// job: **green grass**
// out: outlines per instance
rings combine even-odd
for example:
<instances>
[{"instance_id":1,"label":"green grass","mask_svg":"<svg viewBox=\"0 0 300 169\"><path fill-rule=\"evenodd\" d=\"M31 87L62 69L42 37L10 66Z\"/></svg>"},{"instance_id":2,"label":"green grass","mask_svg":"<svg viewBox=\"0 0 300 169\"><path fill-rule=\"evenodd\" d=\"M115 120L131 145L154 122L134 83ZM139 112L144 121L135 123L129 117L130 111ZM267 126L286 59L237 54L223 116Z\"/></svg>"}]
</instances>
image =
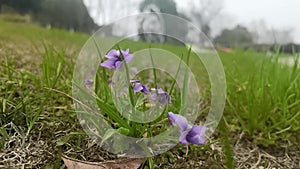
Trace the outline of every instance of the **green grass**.
<instances>
[{"instance_id":1,"label":"green grass","mask_svg":"<svg viewBox=\"0 0 300 169\"><path fill-rule=\"evenodd\" d=\"M35 136L41 124L50 125L47 137L57 143L55 154L69 144L66 140L83 137L77 120L70 97L74 62L82 46L89 36L84 34L70 32L62 30L52 29L48 30L29 23L13 23L0 20L0 118L0 151L10 137L4 127L11 122L26 129L23 134L28 137ZM278 63L278 53L271 57L265 54L249 50L247 51L236 50L232 53L219 53L225 68L227 84L227 101L224 114L230 131L220 129L220 132L228 132L237 133L242 131L246 132L255 143L267 146L273 145L278 146L283 142L288 141L293 144L297 144L300 127L300 70L297 64L291 67ZM202 72L196 79L201 82L203 88L209 88L206 72L202 64L194 61L192 53L190 62L191 66L196 68L197 73ZM169 45L151 44L151 46L171 51L179 57L183 55L186 61L187 51L180 47ZM120 44L124 48L128 47L133 51L148 48L150 43L125 41ZM228 168L232 168L233 164L229 138L224 140L224 144L227 164ZM46 162L42 165L55 166L63 165L55 159ZM71 128L58 137L52 133L61 132L55 124L59 124L64 129ZM72 145L73 149L80 150L81 142ZM27 49L31 51L24 61L23 52ZM36 64L27 66L31 61ZM209 97L206 90L204 96ZM230 134L224 133L223 138ZM153 165L151 160L149 164Z\"/></svg>"},{"instance_id":2,"label":"green grass","mask_svg":"<svg viewBox=\"0 0 300 169\"><path fill-rule=\"evenodd\" d=\"M262 144L266 146L272 144L276 145L276 141L283 140L293 140L296 132L299 132L300 114L300 69L296 61L294 67L289 67L278 62L278 54L268 58L264 54L251 51L236 51L236 54L225 54L222 58L226 68L227 76L227 85L228 89L227 104L225 114L226 115L234 117L231 123L236 124L236 123L240 124L241 128L249 134L258 144Z\"/></svg>"},{"instance_id":3,"label":"green grass","mask_svg":"<svg viewBox=\"0 0 300 169\"><path fill-rule=\"evenodd\" d=\"M30 23L18 23L6 22L2 20L0 20L0 37L2 41L8 41L21 43L24 42L30 42L34 44L39 44L45 41L50 43L54 45L60 46L62 48L68 48L71 46L81 47L85 42L87 40L89 36L85 34L70 32L65 30L53 29L48 29L42 28L37 25Z\"/></svg>"}]
</instances>

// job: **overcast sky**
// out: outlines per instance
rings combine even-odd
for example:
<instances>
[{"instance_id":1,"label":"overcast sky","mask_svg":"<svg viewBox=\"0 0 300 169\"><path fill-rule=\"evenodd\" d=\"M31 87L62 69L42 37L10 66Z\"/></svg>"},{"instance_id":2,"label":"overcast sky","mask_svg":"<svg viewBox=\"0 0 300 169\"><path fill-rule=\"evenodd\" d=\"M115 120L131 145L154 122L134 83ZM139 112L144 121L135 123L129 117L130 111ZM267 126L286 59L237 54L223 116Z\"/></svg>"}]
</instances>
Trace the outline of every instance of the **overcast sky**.
<instances>
[{"instance_id":1,"label":"overcast sky","mask_svg":"<svg viewBox=\"0 0 300 169\"><path fill-rule=\"evenodd\" d=\"M292 30L294 42L300 43L300 0L224 0L223 8L220 14L225 16L229 19L223 21L222 25L225 27L232 27L239 23L243 25L249 26L253 21L257 21L264 20L267 26L271 29L273 28L277 30ZM175 0L177 4L178 11L185 11L191 8L189 1L194 1L192 0ZM97 4L95 0L83 0L87 4ZM124 0L114 0L114 4L122 1L122 3L127 1ZM220 30L218 27L213 33L217 34ZM137 13L137 10L132 10L130 14ZM98 19L94 16L95 21L99 24L99 17ZM110 22L118 18L114 15ZM117 10L112 12L117 14ZM140 2L142 0L135 0ZM124 17L121 14L120 17ZM111 10L108 11L111 12Z\"/></svg>"},{"instance_id":2,"label":"overcast sky","mask_svg":"<svg viewBox=\"0 0 300 169\"><path fill-rule=\"evenodd\" d=\"M235 16L238 21L243 22L248 22L254 20L264 19L268 24L278 28L287 28L294 27L299 29L300 27L299 17L300 17L300 0L225 0L225 6L224 11L230 13Z\"/></svg>"},{"instance_id":3,"label":"overcast sky","mask_svg":"<svg viewBox=\"0 0 300 169\"><path fill-rule=\"evenodd\" d=\"M244 25L248 25L254 21L258 21L262 19L265 21L269 28L273 28L281 30L288 29L293 29L294 41L300 44L300 0L224 0L224 7L221 13L230 15L232 18L231 20L233 25L240 23ZM175 0L178 4L178 10L185 10L190 5L183 0Z\"/></svg>"}]
</instances>

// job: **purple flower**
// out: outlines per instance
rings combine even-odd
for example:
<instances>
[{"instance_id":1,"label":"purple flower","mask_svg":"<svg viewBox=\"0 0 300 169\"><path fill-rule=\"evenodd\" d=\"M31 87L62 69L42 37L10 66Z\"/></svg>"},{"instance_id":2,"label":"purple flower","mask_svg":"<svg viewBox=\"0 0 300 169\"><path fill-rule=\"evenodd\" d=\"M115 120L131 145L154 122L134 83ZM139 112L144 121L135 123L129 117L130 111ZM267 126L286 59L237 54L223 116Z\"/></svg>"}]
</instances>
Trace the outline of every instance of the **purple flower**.
<instances>
[{"instance_id":1,"label":"purple flower","mask_svg":"<svg viewBox=\"0 0 300 169\"><path fill-rule=\"evenodd\" d=\"M101 66L110 69L116 69L114 70L121 68L123 63L122 58L120 53L121 52L114 49L110 51L109 51L105 57L108 59L99 65ZM128 49L125 51L121 50L122 55L127 63L128 63L132 60L134 55L129 53L129 49Z\"/></svg>"},{"instance_id":2,"label":"purple flower","mask_svg":"<svg viewBox=\"0 0 300 169\"><path fill-rule=\"evenodd\" d=\"M85 79L84 82L85 85L92 85L93 83L93 81L89 79Z\"/></svg>"},{"instance_id":3,"label":"purple flower","mask_svg":"<svg viewBox=\"0 0 300 169\"><path fill-rule=\"evenodd\" d=\"M151 98L153 101L157 101L158 100L161 104L166 105L167 101L169 103L171 103L171 99L167 92L163 91L163 89L162 88L158 89L157 88L157 87L153 89L151 89L155 91L155 93L151 95Z\"/></svg>"},{"instance_id":4,"label":"purple flower","mask_svg":"<svg viewBox=\"0 0 300 169\"><path fill-rule=\"evenodd\" d=\"M141 84L139 80L130 80L130 82L133 88L134 93L138 92L142 92L143 93L148 94L150 93L148 87Z\"/></svg>"},{"instance_id":5,"label":"purple flower","mask_svg":"<svg viewBox=\"0 0 300 169\"><path fill-rule=\"evenodd\" d=\"M180 115L172 113L173 112L168 112L168 116L169 122L173 127L175 123L176 124L180 127L182 131L185 131L188 127L188 123L186 118Z\"/></svg>"},{"instance_id":6,"label":"purple flower","mask_svg":"<svg viewBox=\"0 0 300 169\"><path fill-rule=\"evenodd\" d=\"M177 124L181 130L182 133L181 134L180 139L179 137L180 142L186 145L190 144L202 145L206 143L205 136L206 127L204 126L195 125L191 127L188 123L186 118L178 114L175 114L171 112L168 113L168 118L171 125Z\"/></svg>"},{"instance_id":7,"label":"purple flower","mask_svg":"<svg viewBox=\"0 0 300 169\"><path fill-rule=\"evenodd\" d=\"M193 127L188 129L188 130L183 131L180 137L180 142L186 145L190 144L190 143L198 145L204 145L206 142L204 135L206 130L206 127L204 126L194 125Z\"/></svg>"}]
</instances>

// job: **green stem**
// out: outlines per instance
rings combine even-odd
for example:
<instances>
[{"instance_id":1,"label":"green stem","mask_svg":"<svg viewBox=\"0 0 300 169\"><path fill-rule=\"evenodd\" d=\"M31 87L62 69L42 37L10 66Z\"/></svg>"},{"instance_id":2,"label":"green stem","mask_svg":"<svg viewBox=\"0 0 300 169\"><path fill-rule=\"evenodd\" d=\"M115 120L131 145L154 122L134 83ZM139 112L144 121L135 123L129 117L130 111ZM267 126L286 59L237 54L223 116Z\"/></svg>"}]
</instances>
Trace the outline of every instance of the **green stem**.
<instances>
[{"instance_id":1,"label":"green stem","mask_svg":"<svg viewBox=\"0 0 300 169\"><path fill-rule=\"evenodd\" d=\"M117 46L118 50L119 50L121 59L125 68L126 74L126 82L128 86L128 91L130 99L130 102L132 106L132 115L135 116L136 114L135 110L135 106L134 93L130 83L130 79L129 75L128 66L125 59L124 55L123 55L121 50L119 46ZM136 137L137 133L137 128L136 123L132 122L131 124L132 124L133 133Z\"/></svg>"},{"instance_id":2,"label":"green stem","mask_svg":"<svg viewBox=\"0 0 300 169\"><path fill-rule=\"evenodd\" d=\"M152 67L154 78L154 84L157 85L157 76L155 67L154 62L151 51L151 45L149 49L149 50L151 61Z\"/></svg>"}]
</instances>

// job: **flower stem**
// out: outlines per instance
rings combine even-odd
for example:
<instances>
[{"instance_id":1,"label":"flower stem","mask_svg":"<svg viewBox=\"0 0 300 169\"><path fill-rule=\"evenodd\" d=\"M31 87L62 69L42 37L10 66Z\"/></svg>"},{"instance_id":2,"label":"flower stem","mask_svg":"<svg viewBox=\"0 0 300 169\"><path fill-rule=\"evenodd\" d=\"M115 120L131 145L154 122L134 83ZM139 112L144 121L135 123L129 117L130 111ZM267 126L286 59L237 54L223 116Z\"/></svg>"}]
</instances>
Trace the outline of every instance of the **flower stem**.
<instances>
[{"instance_id":1,"label":"flower stem","mask_svg":"<svg viewBox=\"0 0 300 169\"><path fill-rule=\"evenodd\" d=\"M188 155L189 147L187 144L186 149L186 155L185 153L186 157Z\"/></svg>"}]
</instances>

